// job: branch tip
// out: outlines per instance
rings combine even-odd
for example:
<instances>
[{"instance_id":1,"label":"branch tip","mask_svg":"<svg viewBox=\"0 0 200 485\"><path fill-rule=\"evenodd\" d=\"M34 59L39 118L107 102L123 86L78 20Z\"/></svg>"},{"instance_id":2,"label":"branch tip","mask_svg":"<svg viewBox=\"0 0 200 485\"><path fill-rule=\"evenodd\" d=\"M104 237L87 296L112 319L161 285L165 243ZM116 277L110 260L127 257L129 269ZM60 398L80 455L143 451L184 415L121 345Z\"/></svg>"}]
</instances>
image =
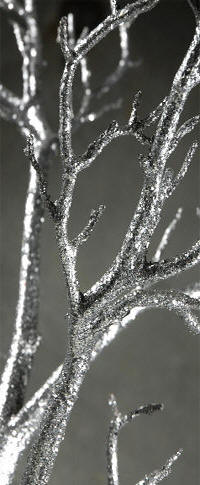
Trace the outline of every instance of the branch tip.
<instances>
[{"instance_id":1,"label":"branch tip","mask_svg":"<svg viewBox=\"0 0 200 485\"><path fill-rule=\"evenodd\" d=\"M141 99L142 93L140 89L135 95L133 99L131 114L128 123L128 125L131 126L137 121L137 112Z\"/></svg>"},{"instance_id":2,"label":"branch tip","mask_svg":"<svg viewBox=\"0 0 200 485\"><path fill-rule=\"evenodd\" d=\"M89 220L87 224L78 236L74 239L72 243L73 245L76 249L88 240L88 239L94 230L95 227L99 221L105 209L105 205L101 204L97 209L93 209L91 212Z\"/></svg>"}]
</instances>

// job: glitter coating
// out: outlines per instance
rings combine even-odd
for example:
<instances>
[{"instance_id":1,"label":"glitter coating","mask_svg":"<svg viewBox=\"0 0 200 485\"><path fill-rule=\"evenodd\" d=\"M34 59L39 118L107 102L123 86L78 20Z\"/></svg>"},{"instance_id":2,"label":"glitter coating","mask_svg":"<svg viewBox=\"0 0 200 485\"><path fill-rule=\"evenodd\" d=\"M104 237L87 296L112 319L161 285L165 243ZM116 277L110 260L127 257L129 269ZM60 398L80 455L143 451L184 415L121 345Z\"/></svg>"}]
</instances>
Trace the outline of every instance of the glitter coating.
<instances>
[{"instance_id":1,"label":"glitter coating","mask_svg":"<svg viewBox=\"0 0 200 485\"><path fill-rule=\"evenodd\" d=\"M152 308L164 308L175 312L183 318L191 332L200 333L200 303L199 284L182 290L152 290L153 285L192 267L200 261L200 241L195 242L191 248L169 259L160 259L183 211L179 208L175 217L165 231L151 262L148 258L148 252L152 237L160 221L165 204L187 173L197 147L196 141L192 144L177 175L166 165L170 157L184 136L192 131L200 120L196 115L179 126L181 115L191 90L200 82L200 13L196 2L189 0L196 19L195 33L165 99L150 113L140 120L138 113L143 94L139 91L134 95L129 118L123 127L115 120L90 144L83 154L75 154L71 135L84 123L93 122L107 111L120 108L121 100L105 104L97 111L91 111L90 105L93 98L102 99L132 65L129 54L129 29L138 16L147 12L158 4L160 0L138 0L128 4L124 9L118 9L117 0L110 0L110 15L90 32L85 28L77 40L75 36L74 18L72 14L62 18L59 25L57 41L60 45L65 64L60 84L59 101L59 135L52 135L42 111L39 86L40 69L42 65L40 39L33 0L24 0L22 8L16 0L0 0L0 6L7 14L12 24L16 41L22 60L22 97L17 97L4 86L0 86L0 115L8 121L14 122L20 131L27 139L26 155L30 161L30 178L26 201L19 284L19 296L13 336L8 358L0 383L0 467L3 472L2 485L11 485L19 458L34 437L20 485L43 485L48 483L70 416L79 394L79 390L92 362L105 346L142 311ZM121 247L115 259L102 277L83 294L80 288L76 270L78 250L87 241L106 209L103 205L91 211L88 222L79 234L71 241L68 229L75 186L80 172L88 168L111 142L123 136L134 136L147 150L147 154L140 156L138 161L143 173L144 180L137 208L131 219ZM24 396L31 371L34 356L40 341L38 331L39 289L39 240L43 214L43 201L53 220L58 251L65 279L68 308L68 342L64 361L28 403L24 404ZM116 27L119 32L119 61L116 69L103 83L98 92L93 92L90 81L91 75L87 54ZM141 414L149 414L162 408L159 404L149 404L123 416L119 411L113 395L110 402L113 412L113 418L110 425L107 444L107 472L109 485L119 485L118 462L118 436L120 429ZM63 171L60 193L56 201L52 200L48 190L47 173L49 155L55 144L59 145ZM178 451L162 468L147 476L136 485L155 485L168 476L174 463L182 452ZM73 81L78 68L80 68L83 94L79 109L74 114L73 99ZM152 136L146 135L146 129L153 125L154 132Z\"/></svg>"}]
</instances>

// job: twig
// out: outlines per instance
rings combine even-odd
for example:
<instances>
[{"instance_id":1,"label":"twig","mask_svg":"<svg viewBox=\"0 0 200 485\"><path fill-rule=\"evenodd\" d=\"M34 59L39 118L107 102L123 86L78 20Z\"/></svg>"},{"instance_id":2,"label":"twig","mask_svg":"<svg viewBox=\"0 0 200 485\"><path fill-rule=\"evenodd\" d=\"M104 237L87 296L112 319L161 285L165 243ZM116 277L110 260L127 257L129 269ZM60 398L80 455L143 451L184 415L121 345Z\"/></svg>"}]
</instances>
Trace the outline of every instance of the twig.
<instances>
[{"instance_id":1,"label":"twig","mask_svg":"<svg viewBox=\"0 0 200 485\"><path fill-rule=\"evenodd\" d=\"M107 442L107 473L108 485L119 485L118 462L118 436L120 431L126 424L130 423L138 416L142 414L150 415L157 411L162 410L163 408L162 404L150 404L142 406L134 411L124 415L121 414L118 408L116 400L114 395L110 395L109 404L111 405L113 414L109 429L109 432Z\"/></svg>"}]
</instances>

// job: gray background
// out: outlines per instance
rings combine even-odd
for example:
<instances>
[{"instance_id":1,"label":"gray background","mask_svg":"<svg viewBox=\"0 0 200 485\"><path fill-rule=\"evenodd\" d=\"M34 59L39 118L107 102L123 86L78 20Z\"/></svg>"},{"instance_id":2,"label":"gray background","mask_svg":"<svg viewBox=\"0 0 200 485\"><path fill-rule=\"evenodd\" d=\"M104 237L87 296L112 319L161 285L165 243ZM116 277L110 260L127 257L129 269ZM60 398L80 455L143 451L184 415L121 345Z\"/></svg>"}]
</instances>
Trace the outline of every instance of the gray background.
<instances>
[{"instance_id":1,"label":"gray background","mask_svg":"<svg viewBox=\"0 0 200 485\"><path fill-rule=\"evenodd\" d=\"M184 485L199 483L198 457L199 453L198 433L199 429L198 352L198 338L189 333L182 320L172 313L157 310L142 314L95 361L80 392L80 398L73 412L66 438L58 458L50 484L89 485L106 483L105 462L105 440L111 411L107 404L109 392L114 392L118 399L120 408L125 411L151 401L165 403L165 412L149 417L141 417L120 433L120 468L121 484L131 485L162 464L180 447L184 447L184 454L174 468L171 483ZM137 161L137 155L142 151L140 146L133 138L117 141L101 155L93 166L79 177L72 210L71 231L74 235L86 222L91 209L104 202L107 209L95 232L85 247L81 249L78 260L78 271L81 287L85 290L106 270L119 248L134 208L137 204L142 182L142 174ZM86 148L88 142L114 118L125 122L129 114L132 96L140 88L143 92L141 115L149 112L167 93L174 75L192 37L194 21L186 1L163 1L151 12L139 18L131 30L131 58L141 62L139 66L128 72L122 82L112 90L112 99L124 95L124 102L120 111L109 114L94 124L83 127L73 139L78 153ZM28 179L28 165L23 153L24 142L13 127L3 121L1 131L1 210L2 222L1 245L1 364L2 368L11 337L17 299L21 236L25 196ZM40 330L43 340L35 362L28 397L41 385L55 367L64 359L66 333L65 322L66 304L64 283L60 268L52 223L46 214L41 241L41 293ZM48 63L43 73L44 105L51 126L56 130L58 117L58 91L63 62L58 47L55 42L57 21L61 15L73 8L77 14L77 31L87 22L92 27L105 16L108 1L46 1L37 2L44 44L44 56ZM184 209L183 217L165 252L166 257L176 254L190 246L198 237L198 221L194 209L199 203L199 168L197 155L187 176L163 211L163 217L152 241L150 256L156 247L162 232L181 205ZM20 61L10 29L3 16L1 41L2 79L6 86L20 93ZM118 58L117 33L113 33L90 54L89 61L93 72L92 83L96 88L116 64ZM166 282L161 286L173 288L183 287L198 279L199 271L195 269L177 278ZM177 171L191 142L196 137L194 133L182 142L169 164ZM58 190L61 170L60 162L57 158L52 164L50 175L51 192L56 196ZM182 119L197 113L199 106L198 90L194 90L186 106ZM79 79L77 79L75 89L75 105L80 101Z\"/></svg>"}]
</instances>

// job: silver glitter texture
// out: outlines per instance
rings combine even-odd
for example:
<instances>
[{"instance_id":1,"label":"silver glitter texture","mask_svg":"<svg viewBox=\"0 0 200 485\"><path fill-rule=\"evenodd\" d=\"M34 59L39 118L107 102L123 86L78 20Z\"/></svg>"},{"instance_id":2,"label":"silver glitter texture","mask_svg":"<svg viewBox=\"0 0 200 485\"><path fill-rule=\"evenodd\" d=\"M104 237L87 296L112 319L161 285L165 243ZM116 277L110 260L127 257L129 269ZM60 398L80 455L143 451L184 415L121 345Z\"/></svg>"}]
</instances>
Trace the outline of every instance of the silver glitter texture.
<instances>
[{"instance_id":1,"label":"silver glitter texture","mask_svg":"<svg viewBox=\"0 0 200 485\"><path fill-rule=\"evenodd\" d=\"M110 0L110 15L91 32L85 27L77 40L75 35L74 20L72 13L60 20L57 38L65 61L65 65L60 85L59 134L54 134L48 126L41 107L41 93L39 87L40 70L42 63L40 39L33 0L0 0L0 6L6 13L12 25L18 49L22 59L22 96L18 97L1 84L0 89L0 114L5 120L13 122L27 141L26 154L30 163L30 178L25 209L18 302L12 342L0 385L0 453L1 485L7 485L12 483L19 457L34 438L20 485L43 485L48 483L71 412L78 397L79 390L92 362L105 346L142 311L152 308L167 308L183 318L191 332L200 333L200 301L199 284L182 290L152 290L153 285L192 267L200 261L200 240L184 252L169 259L162 259L163 252L181 216L180 208L165 232L152 260L148 260L148 250L153 234L159 223L164 205L188 171L197 147L196 141L190 147L177 176L166 166L169 158L185 135L191 132L200 120L196 115L179 126L180 118L190 92L200 81L200 9L198 0L188 0L196 21L195 33L187 52L178 69L168 93L161 103L143 119L139 119L139 109L142 98L142 92L134 94L129 120L122 126L115 120L91 143L83 154L75 154L72 142L72 134L84 123L89 123L102 116L105 112L121 107L121 100L102 105L99 111L91 111L91 100L102 99L121 78L129 67L134 65L129 56L129 29L139 15L147 12L158 4L160 0L136 0L119 10L117 0ZM87 241L103 214L104 205L92 210L88 222L79 234L71 241L68 229L74 190L79 173L89 167L112 141L123 136L133 136L147 148L147 154L139 157L139 163L144 175L144 181L137 208L132 217L121 247L109 270L89 289L82 294L76 271L77 257L80 246ZM68 302L68 343L64 361L28 403L24 404L25 391L28 384L34 356L40 341L38 332L39 290L39 243L45 205L55 225L55 234L66 285L66 298ZM92 90L90 81L91 75L87 55L98 43L117 27L119 34L119 60L116 70L107 77L97 92ZM113 417L110 427L107 448L108 485L119 485L117 462L117 442L120 429L140 414L149 414L162 406L153 404L142 407L132 413L123 416L119 411L114 397L111 398ZM49 155L59 145L63 168L63 173L59 196L56 201L52 200L48 190L47 176ZM179 450L161 469L145 477L138 485L154 485L169 475L173 464L180 454ZM77 114L73 108L73 85L75 73L80 67L83 96ZM148 136L145 129L154 125L154 135Z\"/></svg>"}]
</instances>

